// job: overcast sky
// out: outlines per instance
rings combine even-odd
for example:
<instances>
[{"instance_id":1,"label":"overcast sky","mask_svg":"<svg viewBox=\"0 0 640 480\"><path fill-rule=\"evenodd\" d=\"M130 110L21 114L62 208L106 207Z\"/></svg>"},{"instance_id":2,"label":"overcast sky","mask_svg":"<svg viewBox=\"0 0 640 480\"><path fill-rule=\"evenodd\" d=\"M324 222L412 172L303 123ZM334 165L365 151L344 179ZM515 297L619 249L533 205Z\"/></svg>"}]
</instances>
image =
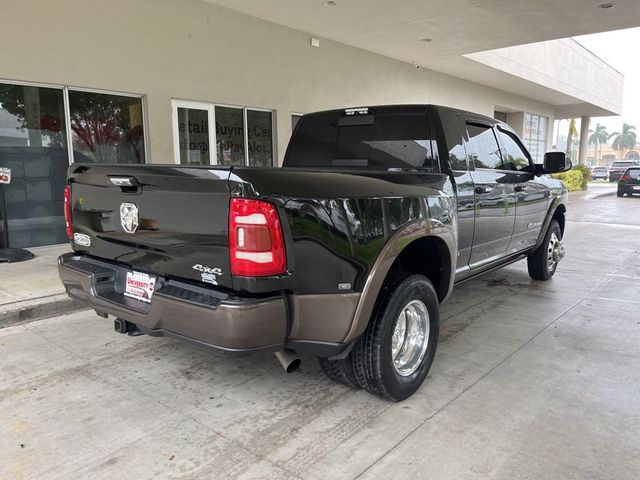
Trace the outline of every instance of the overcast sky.
<instances>
[{"instance_id":1,"label":"overcast sky","mask_svg":"<svg viewBox=\"0 0 640 480\"><path fill-rule=\"evenodd\" d=\"M620 131L623 121L636 126L636 130L640 133L640 58L638 54L638 46L640 46L640 28L633 28L624 30L574 37L580 43L624 75L624 88L622 112L621 117L604 117L592 119L591 126L598 122L606 125L609 132Z\"/></svg>"}]
</instances>

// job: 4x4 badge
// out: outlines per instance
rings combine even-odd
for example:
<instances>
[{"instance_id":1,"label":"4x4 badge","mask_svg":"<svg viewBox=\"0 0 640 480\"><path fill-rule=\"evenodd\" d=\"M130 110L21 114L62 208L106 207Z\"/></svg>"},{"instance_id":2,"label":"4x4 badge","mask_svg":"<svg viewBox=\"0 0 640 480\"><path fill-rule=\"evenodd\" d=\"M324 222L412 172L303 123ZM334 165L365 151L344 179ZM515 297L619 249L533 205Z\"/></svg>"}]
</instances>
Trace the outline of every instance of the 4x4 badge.
<instances>
[{"instance_id":1,"label":"4x4 badge","mask_svg":"<svg viewBox=\"0 0 640 480\"><path fill-rule=\"evenodd\" d=\"M131 234L135 233L138 228L139 224L138 209L136 205L131 203L122 203L120 207L120 218L122 227L124 231Z\"/></svg>"}]
</instances>

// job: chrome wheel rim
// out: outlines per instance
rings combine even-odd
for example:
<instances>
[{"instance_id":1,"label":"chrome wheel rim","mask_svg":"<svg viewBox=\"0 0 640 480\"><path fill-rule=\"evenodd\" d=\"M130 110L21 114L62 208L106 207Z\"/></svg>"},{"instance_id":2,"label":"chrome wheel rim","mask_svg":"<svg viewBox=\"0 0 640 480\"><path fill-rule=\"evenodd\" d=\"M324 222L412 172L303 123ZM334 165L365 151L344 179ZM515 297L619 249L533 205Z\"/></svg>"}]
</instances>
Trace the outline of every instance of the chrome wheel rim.
<instances>
[{"instance_id":1,"label":"chrome wheel rim","mask_svg":"<svg viewBox=\"0 0 640 480\"><path fill-rule=\"evenodd\" d=\"M430 323L428 310L425 304L419 300L411 300L401 311L395 323L391 343L392 360L394 368L399 375L404 376L408 376L414 373L420 365L426 352L429 340Z\"/></svg>"},{"instance_id":2,"label":"chrome wheel rim","mask_svg":"<svg viewBox=\"0 0 640 480\"><path fill-rule=\"evenodd\" d=\"M553 232L550 237L548 246L547 255L547 268L549 272L553 271L557 264L565 255L565 248L562 242L555 232Z\"/></svg>"}]
</instances>

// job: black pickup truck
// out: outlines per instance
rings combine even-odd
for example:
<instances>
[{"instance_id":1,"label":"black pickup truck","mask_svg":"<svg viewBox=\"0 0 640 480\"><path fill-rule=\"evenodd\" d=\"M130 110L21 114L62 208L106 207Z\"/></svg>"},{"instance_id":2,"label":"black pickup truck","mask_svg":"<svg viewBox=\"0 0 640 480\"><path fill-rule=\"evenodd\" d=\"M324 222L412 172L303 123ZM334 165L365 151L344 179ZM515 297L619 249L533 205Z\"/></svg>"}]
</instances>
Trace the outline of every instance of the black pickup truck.
<instances>
[{"instance_id":1,"label":"black pickup truck","mask_svg":"<svg viewBox=\"0 0 640 480\"><path fill-rule=\"evenodd\" d=\"M65 195L67 230L74 252L59 257L59 274L69 296L88 303L101 316L115 315L115 328L119 333L165 335L232 352L273 351L288 372L299 364L298 352L317 354L324 372L333 379L398 402L412 394L424 381L435 354L439 328L439 306L457 283L524 258L533 279L549 280L565 252L561 241L565 226L566 188L547 174L567 170L572 166L563 153L547 152L543 166L534 163L516 133L506 124L477 114L431 105L402 105L334 110L304 115L296 127L285 156L283 168L256 168L213 166L75 164L70 167Z\"/></svg>"}]
</instances>

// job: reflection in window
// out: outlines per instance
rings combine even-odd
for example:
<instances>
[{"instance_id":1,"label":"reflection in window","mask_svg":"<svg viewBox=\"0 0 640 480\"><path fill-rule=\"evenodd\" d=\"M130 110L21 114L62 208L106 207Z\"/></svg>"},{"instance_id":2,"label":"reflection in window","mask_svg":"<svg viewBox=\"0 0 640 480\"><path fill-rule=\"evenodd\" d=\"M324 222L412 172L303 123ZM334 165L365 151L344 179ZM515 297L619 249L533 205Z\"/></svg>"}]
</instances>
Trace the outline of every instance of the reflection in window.
<instances>
[{"instance_id":1,"label":"reflection in window","mask_svg":"<svg viewBox=\"0 0 640 480\"><path fill-rule=\"evenodd\" d=\"M497 169L502 168L502 161L497 141L492 128L483 125L473 124L467 124L467 130L469 138L469 155L474 163L476 168Z\"/></svg>"},{"instance_id":2,"label":"reflection in window","mask_svg":"<svg viewBox=\"0 0 640 480\"><path fill-rule=\"evenodd\" d=\"M177 107L178 127L178 135L180 163L188 165L209 165L209 149L208 114L207 110Z\"/></svg>"},{"instance_id":3,"label":"reflection in window","mask_svg":"<svg viewBox=\"0 0 640 480\"><path fill-rule=\"evenodd\" d=\"M264 111L247 110L248 162L249 166L273 166L273 147L272 124L272 112Z\"/></svg>"},{"instance_id":4,"label":"reflection in window","mask_svg":"<svg viewBox=\"0 0 640 480\"><path fill-rule=\"evenodd\" d=\"M460 143L452 146L449 150L449 159L452 170L461 171L465 171L469 168L467 166L466 153L462 144Z\"/></svg>"},{"instance_id":5,"label":"reflection in window","mask_svg":"<svg viewBox=\"0 0 640 480\"><path fill-rule=\"evenodd\" d=\"M243 109L215 106L215 111L217 159L218 164L227 165L244 165L244 132Z\"/></svg>"},{"instance_id":6,"label":"reflection in window","mask_svg":"<svg viewBox=\"0 0 640 480\"><path fill-rule=\"evenodd\" d=\"M10 168L12 173L11 183L4 186L5 208L8 226L9 246L16 248L30 247L68 242L63 214L63 193L68 165L68 161L63 94L62 89L0 83L0 167Z\"/></svg>"},{"instance_id":7,"label":"reflection in window","mask_svg":"<svg viewBox=\"0 0 640 480\"><path fill-rule=\"evenodd\" d=\"M449 165L452 170L459 171L467 171L468 169L466 154L460 129L458 123L458 115L452 111L444 108L440 113L441 123L442 121L443 136L445 141L448 154Z\"/></svg>"},{"instance_id":8,"label":"reflection in window","mask_svg":"<svg viewBox=\"0 0 640 480\"><path fill-rule=\"evenodd\" d=\"M23 85L0 84L0 146L66 148L66 141L63 98L61 89L39 87Z\"/></svg>"},{"instance_id":9,"label":"reflection in window","mask_svg":"<svg viewBox=\"0 0 640 480\"><path fill-rule=\"evenodd\" d=\"M74 162L116 163L133 164L145 162L144 135L142 113L142 98L92 92L76 91L69 91L70 120L73 144Z\"/></svg>"},{"instance_id":10,"label":"reflection in window","mask_svg":"<svg viewBox=\"0 0 640 480\"><path fill-rule=\"evenodd\" d=\"M498 129L498 133L503 149L503 158L504 168L510 170L521 170L524 168L529 166L529 160L526 154L512 135L513 134Z\"/></svg>"},{"instance_id":11,"label":"reflection in window","mask_svg":"<svg viewBox=\"0 0 640 480\"><path fill-rule=\"evenodd\" d=\"M294 141L290 144L286 165L304 167L313 167L334 166L354 168L360 167L371 169L418 169L434 172L440 171L435 142L429 138L425 116L395 115L379 115L345 116L332 111L305 115L296 128Z\"/></svg>"},{"instance_id":12,"label":"reflection in window","mask_svg":"<svg viewBox=\"0 0 640 480\"><path fill-rule=\"evenodd\" d=\"M523 139L524 143L532 157L532 158L535 163L543 163L544 154L546 151L546 147L547 129L548 121L547 117L529 113L525 113L524 118L524 124Z\"/></svg>"}]
</instances>

